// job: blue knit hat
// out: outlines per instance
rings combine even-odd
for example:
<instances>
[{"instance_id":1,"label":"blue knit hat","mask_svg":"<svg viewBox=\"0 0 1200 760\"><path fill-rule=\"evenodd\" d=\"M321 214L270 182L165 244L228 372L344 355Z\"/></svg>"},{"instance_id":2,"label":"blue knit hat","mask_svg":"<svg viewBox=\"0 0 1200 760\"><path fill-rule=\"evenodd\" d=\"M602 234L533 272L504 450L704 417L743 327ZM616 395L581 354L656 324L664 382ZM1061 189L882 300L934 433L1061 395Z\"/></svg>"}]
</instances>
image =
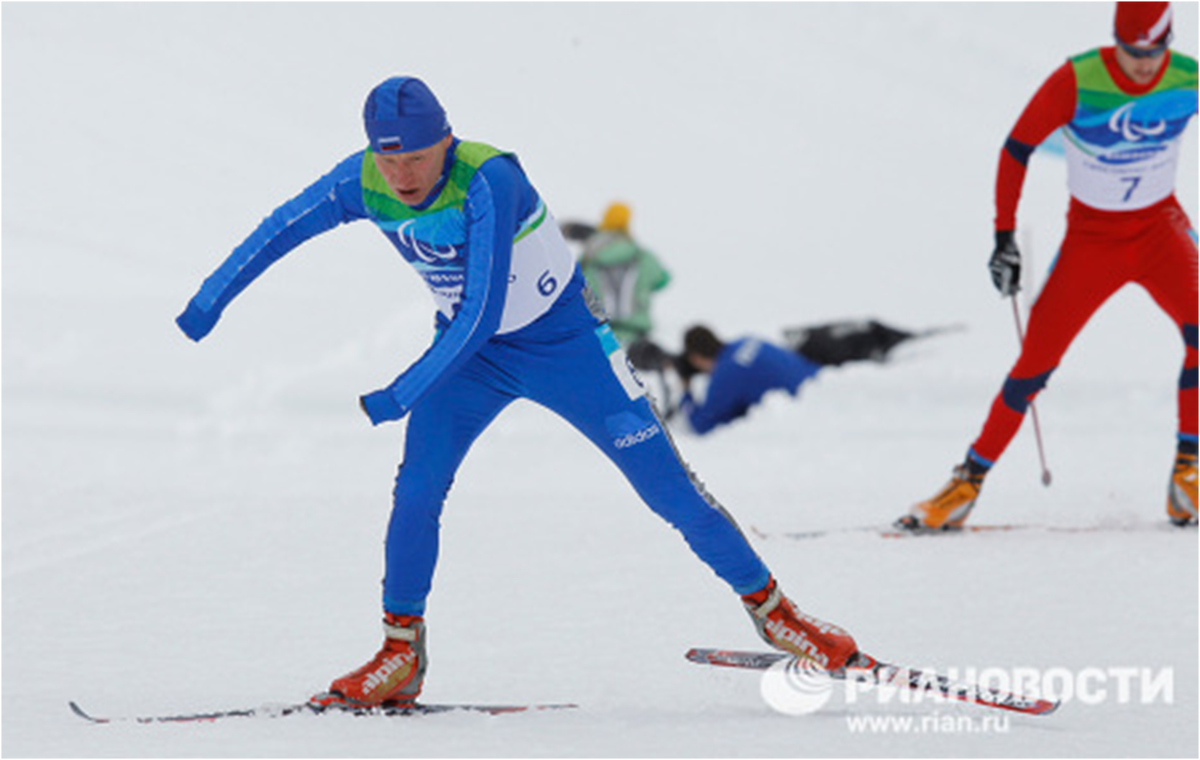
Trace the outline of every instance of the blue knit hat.
<instances>
[{"instance_id":1,"label":"blue knit hat","mask_svg":"<svg viewBox=\"0 0 1200 760\"><path fill-rule=\"evenodd\" d=\"M374 88L367 98L364 108L364 125L372 150L378 153L400 153L420 150L436 143L451 132L445 112L433 93L421 80L414 77L401 76L388 79Z\"/></svg>"}]
</instances>

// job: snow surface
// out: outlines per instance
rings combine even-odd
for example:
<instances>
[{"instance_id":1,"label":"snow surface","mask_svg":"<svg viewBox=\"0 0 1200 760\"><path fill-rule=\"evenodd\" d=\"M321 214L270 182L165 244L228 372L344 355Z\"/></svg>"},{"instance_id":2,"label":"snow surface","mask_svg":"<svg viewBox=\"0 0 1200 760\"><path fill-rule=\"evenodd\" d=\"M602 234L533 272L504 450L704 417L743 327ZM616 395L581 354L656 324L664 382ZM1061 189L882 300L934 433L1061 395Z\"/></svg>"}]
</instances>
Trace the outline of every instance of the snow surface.
<instances>
[{"instance_id":1,"label":"snow surface","mask_svg":"<svg viewBox=\"0 0 1200 760\"><path fill-rule=\"evenodd\" d=\"M1113 527L1090 533L1027 532L891 541L860 533L789 542L780 532L887 522L940 486L975 434L1016 350L1012 314L987 281L994 167L1003 137L1039 82L1067 56L1109 40L1112 4L318 4L3 4L3 753L7 756L1197 756L1197 534L1160 529L1174 441L1179 337L1141 289L1122 290L1079 338L1039 405L1054 486L1042 488L1031 430L1024 430L989 480L974 521ZM400 72L421 74L441 96L458 134L515 149L558 218L593 218L615 197L633 204L635 230L676 275L655 307L665 344L699 319L726 335L777 336L783 326L869 315L912 328L963 322L968 330L911 347L889 365L831 370L794 401L782 396L711 438L679 438L685 456L746 529L789 593L810 612L846 626L877 657L938 668L1132 669L1173 674L1173 699L1072 701L1051 718L1013 718L1008 731L853 732L846 720L860 714L928 716L931 705L841 705L793 718L764 703L756 674L695 667L681 656L690 645L761 648L735 597L636 498L605 459L558 419L530 404L516 404L487 432L464 465L444 515L444 549L430 606L429 701L578 702L575 712L390 721L335 716L190 725L85 724L66 710L71 698L100 715L161 714L301 700L376 651L383 532L404 425L368 426L356 398L391 381L428 343L432 307L421 283L367 223L310 242L252 287L202 345L186 340L172 322L201 281L266 213L361 144L360 101L377 81ZM1036 157L1020 214L1035 269L1043 272L1060 235L1066 200L1062 160ZM1197 218L1196 128L1186 141L1179 197ZM1177 47L1197 52L1197 5L1177 4ZM977 720L986 710L941 706L942 714Z\"/></svg>"}]
</instances>

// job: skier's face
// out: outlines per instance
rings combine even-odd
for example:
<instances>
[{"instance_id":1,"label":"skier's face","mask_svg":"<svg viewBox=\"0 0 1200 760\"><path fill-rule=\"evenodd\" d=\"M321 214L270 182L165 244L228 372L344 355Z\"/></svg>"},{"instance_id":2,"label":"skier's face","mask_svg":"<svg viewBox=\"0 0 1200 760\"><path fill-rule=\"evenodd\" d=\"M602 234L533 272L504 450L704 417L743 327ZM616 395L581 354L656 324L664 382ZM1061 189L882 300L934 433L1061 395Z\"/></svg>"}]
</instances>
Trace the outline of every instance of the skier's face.
<instances>
[{"instance_id":1,"label":"skier's face","mask_svg":"<svg viewBox=\"0 0 1200 760\"><path fill-rule=\"evenodd\" d=\"M1155 54L1136 57L1125 50L1122 46L1118 45L1115 50L1117 62L1123 73L1131 80L1137 84L1142 85L1148 84L1155 78L1166 59L1164 47Z\"/></svg>"},{"instance_id":2,"label":"skier's face","mask_svg":"<svg viewBox=\"0 0 1200 760\"><path fill-rule=\"evenodd\" d=\"M408 206L418 206L424 201L437 183L443 170L447 150L452 140L452 136L448 135L433 146L415 151L391 154L373 153L375 164L390 188L397 196L401 202Z\"/></svg>"}]
</instances>

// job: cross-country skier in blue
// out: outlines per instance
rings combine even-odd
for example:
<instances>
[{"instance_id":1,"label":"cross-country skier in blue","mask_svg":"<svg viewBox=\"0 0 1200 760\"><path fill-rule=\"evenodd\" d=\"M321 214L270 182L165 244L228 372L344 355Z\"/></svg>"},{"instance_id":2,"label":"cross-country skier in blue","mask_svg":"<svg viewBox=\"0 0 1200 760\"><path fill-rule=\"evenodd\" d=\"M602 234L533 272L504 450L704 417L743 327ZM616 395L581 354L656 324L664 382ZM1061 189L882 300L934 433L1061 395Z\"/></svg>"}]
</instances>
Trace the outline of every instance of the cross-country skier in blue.
<instances>
[{"instance_id":1,"label":"cross-country skier in blue","mask_svg":"<svg viewBox=\"0 0 1200 760\"><path fill-rule=\"evenodd\" d=\"M817 375L822 365L800 354L755 338L742 338L727 344L722 341L706 326L696 324L685 333L684 358L694 372L710 375L704 402L697 401L689 388L682 398L679 410L693 432L703 435L720 426L746 415L769 391L782 390L795 397L804 383Z\"/></svg>"},{"instance_id":2,"label":"cross-country skier in blue","mask_svg":"<svg viewBox=\"0 0 1200 760\"><path fill-rule=\"evenodd\" d=\"M439 101L421 80L397 76L378 85L365 100L364 121L369 144L273 212L205 281L176 322L193 341L208 335L229 303L271 264L308 239L349 221L371 220L426 282L437 306L437 335L429 350L385 388L361 396L361 406L374 425L409 417L403 462L396 477L393 509L387 536L383 601L385 642L369 663L332 682L328 693L313 697L317 704L355 707L414 703L421 690L426 668L424 611L438 552L439 515L456 471L474 440L511 401L526 397L557 413L585 435L618 466L648 506L682 533L692 550L741 596L761 636L772 645L835 670L856 653L855 641L843 630L801 613L787 598L725 510L700 485L681 460L628 361L589 292L558 227L514 155L486 145L455 138Z\"/></svg>"},{"instance_id":3,"label":"cross-country skier in blue","mask_svg":"<svg viewBox=\"0 0 1200 760\"><path fill-rule=\"evenodd\" d=\"M795 397L803 384L812 379L825 367L860 361L884 362L895 347L908 340L935 334L943 330L932 330L916 333L891 327L873 320L849 320L785 329L786 348L755 337L744 337L725 343L706 325L694 325L685 332L683 354L673 359L665 354L660 363L674 368L686 387L678 409L692 431L702 435L746 415L771 391L782 390ZM702 402L692 395L689 382L697 374L709 375L708 384Z\"/></svg>"}]
</instances>

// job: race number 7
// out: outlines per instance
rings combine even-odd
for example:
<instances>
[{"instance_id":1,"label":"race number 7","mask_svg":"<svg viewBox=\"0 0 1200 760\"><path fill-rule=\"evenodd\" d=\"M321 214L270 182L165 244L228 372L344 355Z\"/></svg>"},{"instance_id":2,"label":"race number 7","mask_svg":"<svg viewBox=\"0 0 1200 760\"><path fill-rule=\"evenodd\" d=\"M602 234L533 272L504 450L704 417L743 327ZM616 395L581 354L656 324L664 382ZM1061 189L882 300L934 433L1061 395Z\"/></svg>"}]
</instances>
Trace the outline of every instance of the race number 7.
<instances>
[{"instance_id":1,"label":"race number 7","mask_svg":"<svg viewBox=\"0 0 1200 760\"><path fill-rule=\"evenodd\" d=\"M1135 176L1131 177L1124 177L1119 180L1130 184L1121 202L1128 202L1137 186L1139 185L1141 178L1140 176Z\"/></svg>"}]
</instances>

